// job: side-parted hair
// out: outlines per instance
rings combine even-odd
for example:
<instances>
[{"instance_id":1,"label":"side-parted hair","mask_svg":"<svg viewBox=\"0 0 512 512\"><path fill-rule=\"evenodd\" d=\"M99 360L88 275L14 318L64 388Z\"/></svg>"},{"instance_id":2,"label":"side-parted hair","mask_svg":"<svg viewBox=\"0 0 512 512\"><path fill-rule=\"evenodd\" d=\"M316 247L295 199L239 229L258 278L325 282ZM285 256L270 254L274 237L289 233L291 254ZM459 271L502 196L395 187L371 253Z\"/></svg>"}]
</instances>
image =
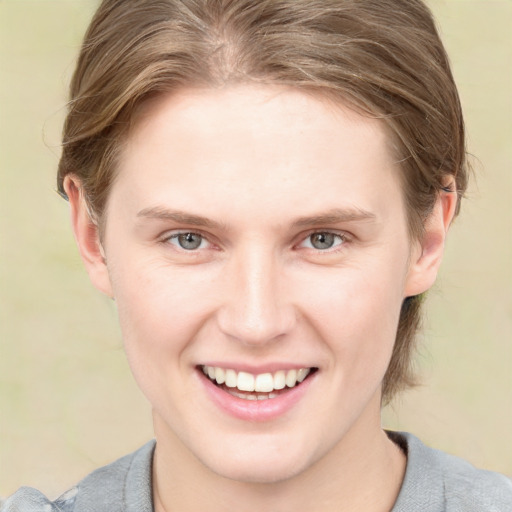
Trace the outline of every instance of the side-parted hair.
<instances>
[{"instance_id":1,"label":"side-parted hair","mask_svg":"<svg viewBox=\"0 0 512 512\"><path fill-rule=\"evenodd\" d=\"M110 189L115 179L119 157L141 104L150 97L186 88L212 88L235 84L281 84L342 103L364 115L382 119L400 171L410 236L418 239L439 193L451 179L458 195L457 214L467 183L464 125L459 99L446 54L430 11L422 0L103 0L95 14L85 36L71 84L69 109L63 132L63 149L58 171L58 190L64 197L63 180L68 173L78 178L92 216L101 230ZM387 403L400 390L414 384L415 379L412 363L416 334L420 323L422 296L407 297L403 302L393 354L383 383L383 403Z\"/></svg>"}]
</instances>

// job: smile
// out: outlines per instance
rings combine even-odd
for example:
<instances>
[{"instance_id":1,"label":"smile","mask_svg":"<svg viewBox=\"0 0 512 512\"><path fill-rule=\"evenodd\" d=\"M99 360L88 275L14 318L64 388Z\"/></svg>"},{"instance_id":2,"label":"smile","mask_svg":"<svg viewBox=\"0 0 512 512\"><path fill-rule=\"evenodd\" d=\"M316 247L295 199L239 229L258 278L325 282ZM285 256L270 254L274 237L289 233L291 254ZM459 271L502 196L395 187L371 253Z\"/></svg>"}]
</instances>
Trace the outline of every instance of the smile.
<instances>
[{"instance_id":1,"label":"smile","mask_svg":"<svg viewBox=\"0 0 512 512\"><path fill-rule=\"evenodd\" d=\"M263 373L255 375L250 373L217 367L203 365L201 368L204 374L214 383L233 396L247 400L264 400L276 398L288 390L297 386L305 380L316 368L305 368L284 370L280 370L273 373Z\"/></svg>"}]
</instances>

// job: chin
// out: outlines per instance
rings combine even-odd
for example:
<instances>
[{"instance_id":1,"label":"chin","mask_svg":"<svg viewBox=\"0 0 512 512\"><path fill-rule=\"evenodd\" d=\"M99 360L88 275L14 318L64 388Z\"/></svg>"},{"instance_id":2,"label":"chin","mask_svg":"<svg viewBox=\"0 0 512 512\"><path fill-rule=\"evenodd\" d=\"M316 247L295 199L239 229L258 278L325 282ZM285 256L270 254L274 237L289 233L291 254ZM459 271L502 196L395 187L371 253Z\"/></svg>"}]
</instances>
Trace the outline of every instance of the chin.
<instances>
[{"instance_id":1,"label":"chin","mask_svg":"<svg viewBox=\"0 0 512 512\"><path fill-rule=\"evenodd\" d=\"M269 463L264 464L250 465L246 464L242 466L236 465L225 466L217 468L210 468L218 475L228 479L243 483L258 484L273 484L286 481L296 476L302 472L302 468L292 465L283 464L277 467Z\"/></svg>"},{"instance_id":2,"label":"chin","mask_svg":"<svg viewBox=\"0 0 512 512\"><path fill-rule=\"evenodd\" d=\"M244 452L236 451L222 454L211 462L206 460L202 461L209 469L218 475L228 479L244 483L259 484L271 484L285 481L293 478L305 470L309 465L307 454L300 448L294 449L292 453L274 450L268 451L258 448Z\"/></svg>"}]
</instances>

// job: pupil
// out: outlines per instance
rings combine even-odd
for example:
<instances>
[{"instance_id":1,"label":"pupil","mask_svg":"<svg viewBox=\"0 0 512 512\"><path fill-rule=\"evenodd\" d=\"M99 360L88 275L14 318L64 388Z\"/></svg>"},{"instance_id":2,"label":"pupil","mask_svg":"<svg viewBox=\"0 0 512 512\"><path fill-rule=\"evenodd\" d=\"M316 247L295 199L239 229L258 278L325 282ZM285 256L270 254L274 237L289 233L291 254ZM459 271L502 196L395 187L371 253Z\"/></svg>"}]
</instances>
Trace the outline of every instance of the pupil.
<instances>
[{"instance_id":1,"label":"pupil","mask_svg":"<svg viewBox=\"0 0 512 512\"><path fill-rule=\"evenodd\" d=\"M311 242L313 246L317 249L327 249L332 247L334 243L334 234L328 233L316 233L311 236Z\"/></svg>"},{"instance_id":2,"label":"pupil","mask_svg":"<svg viewBox=\"0 0 512 512\"><path fill-rule=\"evenodd\" d=\"M202 239L201 235L193 233L185 233L178 236L179 243L182 248L191 250L196 249L201 245Z\"/></svg>"}]
</instances>

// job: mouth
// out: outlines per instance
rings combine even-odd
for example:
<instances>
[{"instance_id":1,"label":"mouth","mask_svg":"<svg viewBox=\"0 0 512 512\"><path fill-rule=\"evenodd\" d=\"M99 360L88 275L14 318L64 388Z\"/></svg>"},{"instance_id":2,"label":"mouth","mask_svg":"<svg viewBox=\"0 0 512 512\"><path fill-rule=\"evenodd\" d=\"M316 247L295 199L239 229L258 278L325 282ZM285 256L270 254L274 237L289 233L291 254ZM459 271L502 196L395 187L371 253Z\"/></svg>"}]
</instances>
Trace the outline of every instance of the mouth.
<instances>
[{"instance_id":1,"label":"mouth","mask_svg":"<svg viewBox=\"0 0 512 512\"><path fill-rule=\"evenodd\" d=\"M256 375L242 371L237 371L233 369L202 365L198 367L213 384L224 391L233 396L244 400L253 401L271 400L289 392L293 389L299 387L304 381L312 376L319 369L315 367L295 369L285 369L274 372L261 373Z\"/></svg>"}]
</instances>

